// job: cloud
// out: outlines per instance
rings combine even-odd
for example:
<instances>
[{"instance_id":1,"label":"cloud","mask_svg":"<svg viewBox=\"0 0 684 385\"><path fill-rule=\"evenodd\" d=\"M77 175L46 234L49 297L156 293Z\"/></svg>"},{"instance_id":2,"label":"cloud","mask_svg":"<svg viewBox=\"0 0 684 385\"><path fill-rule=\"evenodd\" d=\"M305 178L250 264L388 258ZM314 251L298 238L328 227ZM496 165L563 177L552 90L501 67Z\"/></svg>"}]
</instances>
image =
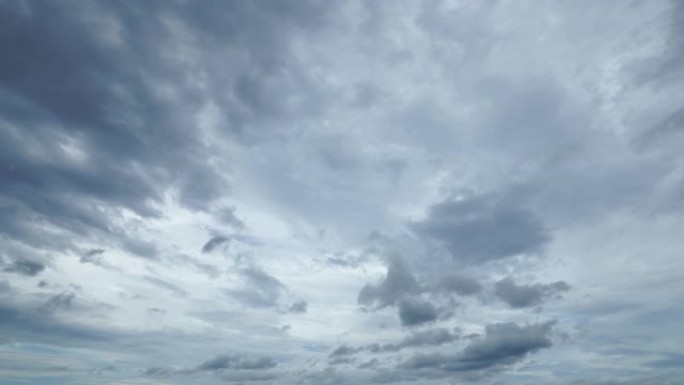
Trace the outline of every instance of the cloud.
<instances>
[{"instance_id":1,"label":"cloud","mask_svg":"<svg viewBox=\"0 0 684 385\"><path fill-rule=\"evenodd\" d=\"M143 2L0 0L0 338L7 361L0 364L0 377L10 383L86 384L94 372L105 382L336 384L397 383L527 383L543 377L544 383L676 383L681 376L681 343L671 341L682 315L676 308L681 294L682 200L684 196L683 113L684 6L677 1L587 2L444 1L290 2L151 0ZM544 317L544 310L557 317L564 347L551 350L552 332L524 317ZM565 293L572 282L579 300L548 308L540 305ZM21 361L30 359L51 370L35 370ZM637 366L659 372L651 377L634 372ZM521 281L522 277L560 277L549 281ZM251 353L214 356L228 348ZM115 361L118 371L100 370ZM257 352L281 352L270 359ZM534 365L520 365L534 354ZM375 270L380 259L387 271Z\"/></svg>"},{"instance_id":2,"label":"cloud","mask_svg":"<svg viewBox=\"0 0 684 385\"><path fill-rule=\"evenodd\" d=\"M3 271L28 276L35 276L45 270L45 265L42 263L34 261L22 259L17 259L3 266Z\"/></svg>"},{"instance_id":3,"label":"cloud","mask_svg":"<svg viewBox=\"0 0 684 385\"><path fill-rule=\"evenodd\" d=\"M345 345L342 345L335 349L329 356L331 358L335 358L354 354L363 350L365 348L356 348Z\"/></svg>"},{"instance_id":4,"label":"cloud","mask_svg":"<svg viewBox=\"0 0 684 385\"><path fill-rule=\"evenodd\" d=\"M517 285L512 278L508 277L495 283L495 295L502 300L514 308L520 308L534 306L541 304L543 300L547 298L565 291L569 291L570 287L567 283L563 281L547 284Z\"/></svg>"},{"instance_id":5,"label":"cloud","mask_svg":"<svg viewBox=\"0 0 684 385\"><path fill-rule=\"evenodd\" d=\"M230 241L230 238L225 236L215 236L205 243L205 244L202 248L202 252L205 253L209 253L213 251L218 247Z\"/></svg>"},{"instance_id":6,"label":"cloud","mask_svg":"<svg viewBox=\"0 0 684 385\"><path fill-rule=\"evenodd\" d=\"M208 161L213 150L205 141L197 117L212 100L222 105L226 122L218 133L222 137L246 139L260 136L258 132L245 129L257 121L273 119L291 112L279 101L294 87L303 87L306 79L288 84L268 82L289 54L289 31L316 28L328 8L311 1L285 9L279 5L211 2L200 6L180 2L127 4L93 3L72 12L54 4L25 4L11 0L0 7L0 45L11 54L0 70L3 128L0 132L0 196L3 202L0 229L13 239L40 250L76 253L74 234L149 257L151 248L136 249L133 231L122 223L124 210L146 219L159 217L164 194L170 191L177 203L189 209L208 211L229 189L222 171ZM220 66L225 76L200 82L189 73L216 70ZM223 215L223 219L239 227L234 217ZM222 49L206 49L222 40ZM149 14L165 15L150 21ZM159 55L160 49L170 55ZM165 23L174 19L174 26Z\"/></svg>"},{"instance_id":7,"label":"cloud","mask_svg":"<svg viewBox=\"0 0 684 385\"><path fill-rule=\"evenodd\" d=\"M380 308L395 304L405 296L418 293L420 290L419 284L404 262L399 257L394 257L389 260L386 276L382 281L375 285L368 284L362 288L358 295L357 302L362 305L373 306Z\"/></svg>"},{"instance_id":8,"label":"cloud","mask_svg":"<svg viewBox=\"0 0 684 385\"><path fill-rule=\"evenodd\" d=\"M245 280L245 288L243 289L229 291L233 297L237 299L244 304L254 307L271 307L276 306L280 297L287 289L285 285L276 278L270 275L257 266L250 266L242 271L242 275Z\"/></svg>"},{"instance_id":9,"label":"cloud","mask_svg":"<svg viewBox=\"0 0 684 385\"><path fill-rule=\"evenodd\" d=\"M200 371L210 371L231 369L234 370L262 370L274 368L278 364L271 358L267 357L255 358L251 359L238 355L221 355L199 365L195 370Z\"/></svg>"},{"instance_id":10,"label":"cloud","mask_svg":"<svg viewBox=\"0 0 684 385\"><path fill-rule=\"evenodd\" d=\"M460 334L458 331L450 332L449 330L442 328L435 329L429 330L414 333L408 336L398 343L394 344L382 345L382 351L386 351L393 352L408 348L424 346L436 346L453 342L459 339Z\"/></svg>"},{"instance_id":11,"label":"cloud","mask_svg":"<svg viewBox=\"0 0 684 385\"><path fill-rule=\"evenodd\" d=\"M414 348L428 346L437 346L454 342L460 338L460 333L457 329L452 332L444 328L438 328L422 331L414 332L396 343L386 344L381 345L376 343L358 347L353 347L346 345L342 345L335 349L329 356L331 358L338 358L357 354L361 352L380 353L394 353L409 348Z\"/></svg>"},{"instance_id":12,"label":"cloud","mask_svg":"<svg viewBox=\"0 0 684 385\"><path fill-rule=\"evenodd\" d=\"M451 274L453 275L448 275L442 278L437 285L436 290L440 290L448 292L453 292L465 296L473 295L482 292L482 285L476 280L466 276Z\"/></svg>"},{"instance_id":13,"label":"cloud","mask_svg":"<svg viewBox=\"0 0 684 385\"><path fill-rule=\"evenodd\" d=\"M525 358L528 354L533 353L541 349L551 347L550 335L554 321L545 323L520 326L513 323L503 323L487 325L484 338L474 341L467 345L461 353L451 356L439 353L429 354L417 354L400 364L400 368L409 369L416 369L431 368L446 371L468 371L481 370L513 364Z\"/></svg>"},{"instance_id":14,"label":"cloud","mask_svg":"<svg viewBox=\"0 0 684 385\"><path fill-rule=\"evenodd\" d=\"M290 306L289 311L291 313L305 313L307 312L308 304L306 301L302 300L294 303Z\"/></svg>"},{"instance_id":15,"label":"cloud","mask_svg":"<svg viewBox=\"0 0 684 385\"><path fill-rule=\"evenodd\" d=\"M521 254L531 254L540 252L545 244L550 240L550 236L540 219L530 211L509 200L485 195L476 195L457 200L447 200L431 207L427 217L422 221L412 223L411 227L418 235L439 241L455 259L465 264L479 264Z\"/></svg>"},{"instance_id":16,"label":"cloud","mask_svg":"<svg viewBox=\"0 0 684 385\"><path fill-rule=\"evenodd\" d=\"M399 317L403 326L415 326L434 321L437 319L437 311L433 305L425 300L410 298L405 298L399 304Z\"/></svg>"},{"instance_id":17,"label":"cloud","mask_svg":"<svg viewBox=\"0 0 684 385\"><path fill-rule=\"evenodd\" d=\"M71 292L63 292L50 297L43 305L41 309L45 311L63 310L67 310L71 308L73 301L75 297L75 293Z\"/></svg>"}]
</instances>

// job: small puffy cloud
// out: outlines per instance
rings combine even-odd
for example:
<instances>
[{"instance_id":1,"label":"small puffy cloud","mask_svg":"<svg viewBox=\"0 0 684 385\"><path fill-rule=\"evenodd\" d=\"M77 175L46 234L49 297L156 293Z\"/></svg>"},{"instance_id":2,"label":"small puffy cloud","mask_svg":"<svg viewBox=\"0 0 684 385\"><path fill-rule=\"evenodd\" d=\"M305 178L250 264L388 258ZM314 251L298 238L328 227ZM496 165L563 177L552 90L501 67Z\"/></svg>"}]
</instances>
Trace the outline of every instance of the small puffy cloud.
<instances>
[{"instance_id":1,"label":"small puffy cloud","mask_svg":"<svg viewBox=\"0 0 684 385\"><path fill-rule=\"evenodd\" d=\"M290 306L289 311L291 313L305 313L307 312L308 304L306 301L302 300L294 303Z\"/></svg>"},{"instance_id":2,"label":"small puffy cloud","mask_svg":"<svg viewBox=\"0 0 684 385\"><path fill-rule=\"evenodd\" d=\"M565 281L560 281L548 284L520 285L516 284L512 278L508 277L499 281L495 284L495 295L513 308L520 308L534 306L541 304L546 298L569 290L570 286Z\"/></svg>"},{"instance_id":3,"label":"small puffy cloud","mask_svg":"<svg viewBox=\"0 0 684 385\"><path fill-rule=\"evenodd\" d=\"M329 357L333 358L345 356L354 354L359 352L363 350L363 348L356 348L345 345L342 345L335 349L329 356Z\"/></svg>"},{"instance_id":4,"label":"small puffy cloud","mask_svg":"<svg viewBox=\"0 0 684 385\"><path fill-rule=\"evenodd\" d=\"M202 252L205 253L209 253L213 251L220 246L228 242L229 242L230 238L225 236L215 236L205 243L203 247L202 248Z\"/></svg>"}]
</instances>

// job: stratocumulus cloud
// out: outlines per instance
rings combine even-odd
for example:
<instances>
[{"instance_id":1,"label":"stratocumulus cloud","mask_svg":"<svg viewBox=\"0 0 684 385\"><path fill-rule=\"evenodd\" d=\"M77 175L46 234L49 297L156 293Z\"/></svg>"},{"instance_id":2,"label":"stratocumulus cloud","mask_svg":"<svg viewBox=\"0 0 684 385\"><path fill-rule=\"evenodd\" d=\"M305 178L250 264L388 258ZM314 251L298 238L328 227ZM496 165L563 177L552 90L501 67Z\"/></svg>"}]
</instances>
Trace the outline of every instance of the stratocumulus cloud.
<instances>
[{"instance_id":1,"label":"stratocumulus cloud","mask_svg":"<svg viewBox=\"0 0 684 385\"><path fill-rule=\"evenodd\" d=\"M674 384L684 378L684 345L676 340L683 320L682 199L684 195L684 2L672 0L617 2L443 1L220 1L151 0L142 2L5 0L0 2L0 373L3 384L48 383L58 385L89 383L96 376L101 383L218 384L529 384Z\"/></svg>"}]
</instances>

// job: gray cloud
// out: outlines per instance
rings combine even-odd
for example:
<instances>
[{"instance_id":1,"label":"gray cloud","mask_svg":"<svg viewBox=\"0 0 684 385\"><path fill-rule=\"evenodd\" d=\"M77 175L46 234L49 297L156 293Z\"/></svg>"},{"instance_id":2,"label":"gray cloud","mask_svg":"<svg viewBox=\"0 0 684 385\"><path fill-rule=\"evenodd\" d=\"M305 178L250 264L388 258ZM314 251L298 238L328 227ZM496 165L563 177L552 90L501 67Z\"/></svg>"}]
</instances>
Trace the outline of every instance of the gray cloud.
<instances>
[{"instance_id":1,"label":"gray cloud","mask_svg":"<svg viewBox=\"0 0 684 385\"><path fill-rule=\"evenodd\" d=\"M42 263L34 261L22 259L16 259L7 264L3 265L2 271L19 274L27 276L35 276L42 272L45 268L45 265Z\"/></svg>"},{"instance_id":2,"label":"gray cloud","mask_svg":"<svg viewBox=\"0 0 684 385\"><path fill-rule=\"evenodd\" d=\"M495 292L496 296L514 308L519 308L540 305L544 299L560 293L569 290L570 286L565 281L560 281L548 284L517 285L512 278L508 277L495 283Z\"/></svg>"},{"instance_id":3,"label":"gray cloud","mask_svg":"<svg viewBox=\"0 0 684 385\"><path fill-rule=\"evenodd\" d=\"M465 296L473 295L482 291L482 285L478 281L473 278L461 275L449 275L442 278L439 282L436 288L438 290L442 290L448 292L453 292Z\"/></svg>"},{"instance_id":4,"label":"gray cloud","mask_svg":"<svg viewBox=\"0 0 684 385\"><path fill-rule=\"evenodd\" d=\"M0 45L10 54L0 67L2 129L0 133L0 195L6 215L0 215L0 232L37 249L78 252L72 241L75 235L101 241L149 258L152 248L141 248L127 228L118 223L122 210L129 210L146 219L162 214L155 208L168 188L176 190L179 203L192 210L209 210L216 198L225 194L228 186L220 171L206 161L211 151L200 137L195 117L211 99L225 106L226 115L221 135L246 139L261 135L245 129L254 121L275 119L291 112L278 101L289 91L280 84L270 84L268 74L277 71L289 54L289 30L315 29L326 14L326 7L308 1L288 8L272 3L262 4L207 2L201 6L177 1L124 4L97 2L68 11L64 4L5 2L0 7ZM218 69L226 76L211 80L205 89L190 73ZM190 62L171 53L183 50L202 54ZM41 230L48 225L63 230L59 235ZM225 221L240 226L236 218L224 215ZM191 46L177 47L183 38L193 42ZM224 49L204 49L221 41ZM302 75L295 87L303 87L307 77ZM165 20L177 20L172 27ZM161 98L160 89L169 91Z\"/></svg>"},{"instance_id":5,"label":"gray cloud","mask_svg":"<svg viewBox=\"0 0 684 385\"><path fill-rule=\"evenodd\" d=\"M436 346L453 342L459 339L460 334L458 331L450 332L448 329L441 328L412 333L400 342L396 344L390 344L382 346L382 350L387 351L398 351L407 348L423 346Z\"/></svg>"},{"instance_id":6,"label":"gray cloud","mask_svg":"<svg viewBox=\"0 0 684 385\"><path fill-rule=\"evenodd\" d=\"M229 242L230 238L225 236L215 236L205 243L205 244L202 248L202 252L205 253L209 253L213 251L218 247L228 242Z\"/></svg>"},{"instance_id":7,"label":"gray cloud","mask_svg":"<svg viewBox=\"0 0 684 385\"><path fill-rule=\"evenodd\" d=\"M681 378L681 348L672 339L682 315L676 308L682 289L679 233L684 189L683 144L684 5L677 1L590 2L420 1L325 2L148 0L144 2L0 0L0 340L7 359L0 363L0 377L10 383L82 383L95 373L106 383L151 381L135 374L161 375L168 384L201 383L355 384L364 383L526 383L542 377L548 384L670 384ZM492 285L496 301L486 304L482 284L509 274L540 277L564 274L581 289L576 301L549 309L562 321L563 350L512 374L504 370L551 346L551 333L543 325L509 325L527 313L516 310L539 305L569 289L565 281L526 284L508 277ZM194 366L228 347L256 352L273 351L288 357L273 370L276 359L227 354ZM378 259L396 252L406 259L387 260L387 273L377 281L363 281ZM459 341L455 329L425 329L454 321L470 334ZM330 342L346 339L366 342L332 351ZM482 335L471 332L497 319ZM225 259L210 255L225 248ZM114 361L119 371L103 370ZM27 361L41 361L40 371Z\"/></svg>"},{"instance_id":8,"label":"gray cloud","mask_svg":"<svg viewBox=\"0 0 684 385\"><path fill-rule=\"evenodd\" d=\"M245 280L245 288L243 289L230 291L231 295L244 304L255 307L271 307L276 306L280 297L287 289L285 285L276 278L270 275L257 266L251 266L241 271Z\"/></svg>"},{"instance_id":9,"label":"gray cloud","mask_svg":"<svg viewBox=\"0 0 684 385\"><path fill-rule=\"evenodd\" d=\"M71 292L64 292L52 296L45 302L41 308L41 310L47 311L62 310L67 310L71 308L73 301L75 297L75 293Z\"/></svg>"},{"instance_id":10,"label":"gray cloud","mask_svg":"<svg viewBox=\"0 0 684 385\"><path fill-rule=\"evenodd\" d=\"M294 303L290 306L289 311L291 313L305 313L307 312L308 304L306 301L302 300Z\"/></svg>"},{"instance_id":11,"label":"gray cloud","mask_svg":"<svg viewBox=\"0 0 684 385\"><path fill-rule=\"evenodd\" d=\"M411 224L411 228L418 234L441 242L454 258L466 264L479 264L519 254L537 253L550 240L550 236L539 218L530 211L508 200L491 196L472 196L459 200L448 200L431 207L427 218L423 221Z\"/></svg>"},{"instance_id":12,"label":"gray cloud","mask_svg":"<svg viewBox=\"0 0 684 385\"><path fill-rule=\"evenodd\" d=\"M334 358L341 357L354 354L359 352L363 350L365 348L359 347L361 348L356 348L345 345L342 345L335 349L329 356L330 358Z\"/></svg>"},{"instance_id":13,"label":"gray cloud","mask_svg":"<svg viewBox=\"0 0 684 385\"><path fill-rule=\"evenodd\" d=\"M210 371L230 369L237 370L262 370L274 368L278 365L273 359L268 357L254 358L249 358L239 355L221 355L199 365L195 370L200 371Z\"/></svg>"},{"instance_id":14,"label":"gray cloud","mask_svg":"<svg viewBox=\"0 0 684 385\"><path fill-rule=\"evenodd\" d=\"M90 263L94 264L99 265L102 263L102 255L105 251L105 249L99 248L95 249L91 249L87 251L80 257L79 261L82 263Z\"/></svg>"},{"instance_id":15,"label":"gray cloud","mask_svg":"<svg viewBox=\"0 0 684 385\"><path fill-rule=\"evenodd\" d=\"M396 257L389 260L386 277L382 281L375 285L368 284L361 289L358 296L358 303L367 306L374 306L381 308L395 304L405 296L418 293L420 290L419 284L404 262L400 258Z\"/></svg>"},{"instance_id":16,"label":"gray cloud","mask_svg":"<svg viewBox=\"0 0 684 385\"><path fill-rule=\"evenodd\" d=\"M456 329L452 332L444 328L437 328L413 333L396 343L380 345L376 343L358 347L353 347L346 345L342 345L335 349L329 356L331 358L338 358L357 354L364 351L372 353L392 353L400 351L404 349L428 346L437 346L454 342L460 338L460 331Z\"/></svg>"},{"instance_id":17,"label":"gray cloud","mask_svg":"<svg viewBox=\"0 0 684 385\"><path fill-rule=\"evenodd\" d=\"M432 304L424 300L412 298L408 298L401 300L398 307L399 317L403 326L415 326L434 321L437 319L437 311Z\"/></svg>"},{"instance_id":18,"label":"gray cloud","mask_svg":"<svg viewBox=\"0 0 684 385\"><path fill-rule=\"evenodd\" d=\"M550 334L552 330L553 322L521 326L513 323L488 324L484 338L474 341L467 345L461 353L451 356L438 353L432 354L418 354L403 362L400 367L406 369L418 369L427 368L440 369L446 371L466 371L481 370L513 364L523 359L529 354L551 346Z\"/></svg>"}]
</instances>

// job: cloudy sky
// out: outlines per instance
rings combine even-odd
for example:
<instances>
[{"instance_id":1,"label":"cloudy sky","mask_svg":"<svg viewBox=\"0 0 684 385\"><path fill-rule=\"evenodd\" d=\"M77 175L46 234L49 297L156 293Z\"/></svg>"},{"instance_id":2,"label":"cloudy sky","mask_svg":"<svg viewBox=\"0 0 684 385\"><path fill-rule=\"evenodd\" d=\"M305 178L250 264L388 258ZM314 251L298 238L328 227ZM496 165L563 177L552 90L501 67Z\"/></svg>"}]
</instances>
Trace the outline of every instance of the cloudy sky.
<instances>
[{"instance_id":1,"label":"cloudy sky","mask_svg":"<svg viewBox=\"0 0 684 385\"><path fill-rule=\"evenodd\" d=\"M652 0L502 1L270 1L262 0L38 1L0 0L0 376L4 384L74 385L277 384L426 384L675 385L684 379L683 307L684 285L684 2Z\"/></svg>"}]
</instances>

